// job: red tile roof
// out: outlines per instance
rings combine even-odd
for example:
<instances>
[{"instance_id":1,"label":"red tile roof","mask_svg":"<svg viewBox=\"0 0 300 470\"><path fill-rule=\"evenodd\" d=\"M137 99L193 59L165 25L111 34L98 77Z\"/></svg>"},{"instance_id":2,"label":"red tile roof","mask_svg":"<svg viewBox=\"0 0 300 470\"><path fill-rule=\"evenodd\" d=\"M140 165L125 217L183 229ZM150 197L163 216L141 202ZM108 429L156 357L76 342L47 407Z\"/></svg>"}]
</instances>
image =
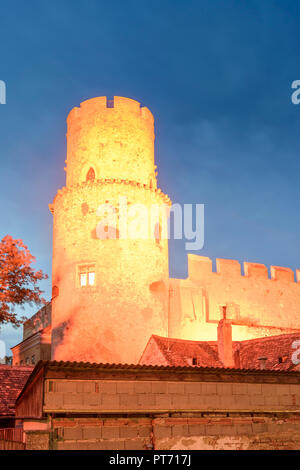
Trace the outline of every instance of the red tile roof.
<instances>
[{"instance_id":1,"label":"red tile roof","mask_svg":"<svg viewBox=\"0 0 300 470\"><path fill-rule=\"evenodd\" d=\"M234 342L233 346L236 356L239 355L239 363L238 360L236 366L247 369L260 368L259 358L264 357L266 358L266 369L273 370L293 370L296 366L292 361L292 356L296 349L292 347L293 342L300 339L300 333L295 333L291 334L286 334L260 338L238 342Z\"/></svg>"},{"instance_id":2,"label":"red tile roof","mask_svg":"<svg viewBox=\"0 0 300 470\"><path fill-rule=\"evenodd\" d=\"M35 368L31 366L19 366L1 365L0 363L0 417L13 417L15 413L15 402L17 397L23 388L32 371Z\"/></svg>"},{"instance_id":3,"label":"red tile roof","mask_svg":"<svg viewBox=\"0 0 300 470\"><path fill-rule=\"evenodd\" d=\"M292 359L292 354L296 350L292 348L293 341L300 340L300 332L297 333L258 338L250 340L232 342L233 353L235 361L235 367L241 369L260 369L260 363L259 358L266 357L266 369L279 371L296 370L297 365L293 364ZM152 358L153 341L158 348L164 361L163 365L173 366L178 367L191 366L194 357L197 361L196 367L224 367L219 358L217 341L193 341L162 337L154 335L150 338L139 364L161 364L161 359L155 354Z\"/></svg>"},{"instance_id":4,"label":"red tile roof","mask_svg":"<svg viewBox=\"0 0 300 470\"><path fill-rule=\"evenodd\" d=\"M167 338L154 335L152 337L166 360L168 366L177 366L181 367L193 365L192 360L193 358L197 359L197 365L203 367L224 367L218 356L217 342L204 342Z\"/></svg>"}]
</instances>

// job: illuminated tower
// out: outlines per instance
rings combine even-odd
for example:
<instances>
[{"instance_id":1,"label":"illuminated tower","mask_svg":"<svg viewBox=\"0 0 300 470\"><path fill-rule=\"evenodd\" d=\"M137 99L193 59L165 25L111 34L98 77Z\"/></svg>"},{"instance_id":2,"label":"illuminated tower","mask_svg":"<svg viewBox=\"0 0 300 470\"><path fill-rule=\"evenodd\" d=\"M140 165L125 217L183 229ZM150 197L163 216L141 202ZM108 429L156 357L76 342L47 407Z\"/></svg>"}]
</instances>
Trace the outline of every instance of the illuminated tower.
<instances>
[{"instance_id":1,"label":"illuminated tower","mask_svg":"<svg viewBox=\"0 0 300 470\"><path fill-rule=\"evenodd\" d=\"M131 214L127 221L138 229L145 226L145 215L131 210L138 204L149 209L155 206L165 207L170 205L170 199L157 188L154 158L154 121L151 112L134 100L118 97L108 101L104 96L85 101L71 111L67 119L67 139L66 186L59 191L50 207L53 217L53 253L52 350L52 359L59 360L102 362L121 362L134 363L138 361L151 334L167 335L168 298L167 294L168 272L168 240L161 236L161 226L165 221L163 211L153 233L149 222L149 237L123 236L120 232L120 200L125 208ZM117 222L113 227L115 238L99 238L99 226L110 234L111 227L99 207L112 207L112 219Z\"/></svg>"}]
</instances>

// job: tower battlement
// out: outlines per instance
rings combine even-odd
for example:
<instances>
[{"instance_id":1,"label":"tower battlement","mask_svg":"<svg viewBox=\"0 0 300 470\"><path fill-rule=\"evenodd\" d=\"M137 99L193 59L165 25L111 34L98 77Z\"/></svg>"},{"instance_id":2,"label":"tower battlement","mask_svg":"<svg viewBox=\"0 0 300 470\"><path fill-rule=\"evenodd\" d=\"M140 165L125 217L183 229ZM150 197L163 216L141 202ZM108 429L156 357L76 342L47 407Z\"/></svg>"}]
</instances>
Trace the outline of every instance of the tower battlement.
<instances>
[{"instance_id":1,"label":"tower battlement","mask_svg":"<svg viewBox=\"0 0 300 470\"><path fill-rule=\"evenodd\" d=\"M90 113L95 110L99 112L99 109L103 111L108 110L107 113L113 114L114 110L120 112L127 113L129 112L134 113L144 119L149 121L150 124L154 125L154 118L150 110L146 107L141 105L141 103L135 100L125 97L116 96L110 99L105 96L88 99L82 102L79 107L74 107L70 112L67 118L67 122L68 124L72 122L74 123L82 118L82 114L86 113Z\"/></svg>"},{"instance_id":2,"label":"tower battlement","mask_svg":"<svg viewBox=\"0 0 300 470\"><path fill-rule=\"evenodd\" d=\"M217 274L232 277L236 277L240 276L247 278L255 278L273 281L295 282L295 273L291 268L276 266L270 266L270 272L271 276L270 277L268 267L263 264L258 263L246 262L243 263L244 269L244 275L242 276L241 269L241 265L239 261L231 259L216 259L216 272L213 271L212 266L212 260L207 257L190 254L188 254L188 262L189 278L192 280L201 280L209 274ZM300 269L296 269L296 282L300 284Z\"/></svg>"},{"instance_id":3,"label":"tower battlement","mask_svg":"<svg viewBox=\"0 0 300 470\"><path fill-rule=\"evenodd\" d=\"M119 178L125 180L132 180L155 187L157 186L156 177L156 168L154 162L154 117L148 108L142 107L140 103L131 99L117 96L112 100L108 100L106 96L89 99L85 101L71 111L67 119L67 152L66 167L67 179L66 183L68 187L84 181L92 174L95 179Z\"/></svg>"}]
</instances>

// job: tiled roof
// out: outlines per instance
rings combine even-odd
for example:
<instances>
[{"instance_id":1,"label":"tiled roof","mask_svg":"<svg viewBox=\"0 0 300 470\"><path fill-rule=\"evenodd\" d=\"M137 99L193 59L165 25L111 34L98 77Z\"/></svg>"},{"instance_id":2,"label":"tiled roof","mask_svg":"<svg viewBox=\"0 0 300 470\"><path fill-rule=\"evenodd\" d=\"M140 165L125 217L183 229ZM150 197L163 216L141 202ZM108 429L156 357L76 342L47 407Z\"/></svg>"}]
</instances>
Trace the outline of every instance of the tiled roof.
<instances>
[{"instance_id":1,"label":"tiled roof","mask_svg":"<svg viewBox=\"0 0 300 470\"><path fill-rule=\"evenodd\" d=\"M296 366L292 361L292 355L295 350L291 347L295 340L300 340L300 333L293 333L241 341L233 341L232 346L235 363L235 368L253 370L261 368L259 358L266 357L266 369L282 371L294 370ZM191 366L193 357L198 361L193 367L210 367L214 368L223 367L218 355L218 345L217 341L198 341L182 340L157 336L154 334L151 338L156 344L165 360L165 365L178 367ZM151 341L149 341L145 351L148 349L148 356L151 355ZM155 359L150 363L159 365L159 359ZM147 362L141 362L142 365Z\"/></svg>"},{"instance_id":2,"label":"tiled roof","mask_svg":"<svg viewBox=\"0 0 300 470\"><path fill-rule=\"evenodd\" d=\"M206 367L223 367L223 365L219 359L218 354L217 342L204 342L167 338L154 335L152 337L166 360L169 366L192 366L192 360L194 357L197 361L197 366Z\"/></svg>"},{"instance_id":3,"label":"tiled roof","mask_svg":"<svg viewBox=\"0 0 300 470\"><path fill-rule=\"evenodd\" d=\"M300 339L300 333L295 333L291 334L286 334L248 340L233 343L234 351L239 351L239 363L235 364L239 367L248 369L259 368L259 358L264 357L266 358L266 369L273 370L293 370L296 366L292 361L292 354L296 351L292 347L293 342Z\"/></svg>"},{"instance_id":4,"label":"tiled roof","mask_svg":"<svg viewBox=\"0 0 300 470\"><path fill-rule=\"evenodd\" d=\"M15 410L15 402L17 397L23 388L31 373L34 367L28 366L20 366L0 365L0 417L9 417L14 416Z\"/></svg>"}]
</instances>

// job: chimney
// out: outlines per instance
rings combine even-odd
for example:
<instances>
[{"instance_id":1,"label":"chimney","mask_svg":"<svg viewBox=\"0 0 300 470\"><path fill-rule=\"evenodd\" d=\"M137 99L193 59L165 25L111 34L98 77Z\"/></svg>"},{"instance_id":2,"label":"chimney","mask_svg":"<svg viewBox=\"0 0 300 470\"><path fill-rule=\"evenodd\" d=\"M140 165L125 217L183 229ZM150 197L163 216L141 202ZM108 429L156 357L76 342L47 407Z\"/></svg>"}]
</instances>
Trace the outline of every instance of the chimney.
<instances>
[{"instance_id":1,"label":"chimney","mask_svg":"<svg viewBox=\"0 0 300 470\"><path fill-rule=\"evenodd\" d=\"M223 310L223 314L224 318L219 321L217 333L218 333L218 352L220 361L223 363L224 367L234 367L233 353L232 348L232 328L230 320L226 319L226 306Z\"/></svg>"},{"instance_id":2,"label":"chimney","mask_svg":"<svg viewBox=\"0 0 300 470\"><path fill-rule=\"evenodd\" d=\"M267 357L262 357L258 358L260 366L261 371L262 370L265 370L266 368Z\"/></svg>"}]
</instances>

